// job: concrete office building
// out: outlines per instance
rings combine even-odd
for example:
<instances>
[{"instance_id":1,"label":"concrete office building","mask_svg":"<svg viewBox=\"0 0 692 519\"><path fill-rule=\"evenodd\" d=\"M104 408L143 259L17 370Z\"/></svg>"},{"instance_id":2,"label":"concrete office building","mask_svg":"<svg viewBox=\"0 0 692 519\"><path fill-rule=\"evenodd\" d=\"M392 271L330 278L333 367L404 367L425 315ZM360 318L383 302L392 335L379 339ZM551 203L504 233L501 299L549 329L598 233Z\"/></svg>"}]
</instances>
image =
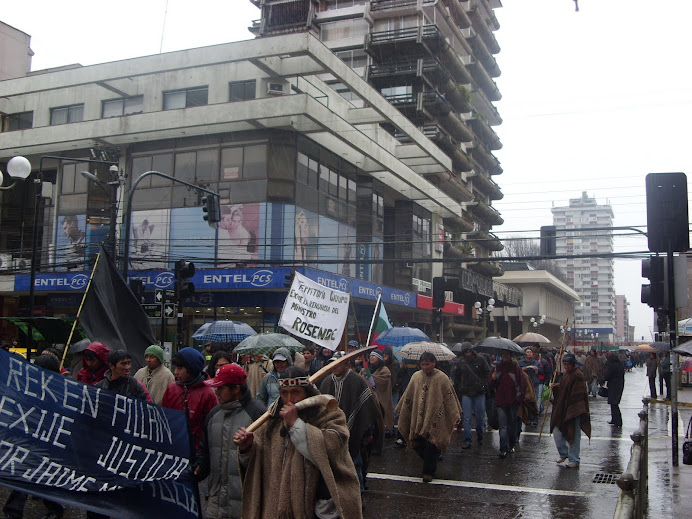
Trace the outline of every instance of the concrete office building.
<instances>
[{"instance_id":1,"label":"concrete office building","mask_svg":"<svg viewBox=\"0 0 692 519\"><path fill-rule=\"evenodd\" d=\"M225 317L247 321L258 330L274 330L285 295L284 281L292 266L321 283L352 291L356 318L349 323L349 333L363 333L378 292L383 294L389 314L396 324L418 325L434 335L431 325L430 281L453 245L454 230L468 224L468 232L481 225L473 218L481 206L459 196L460 177L453 158L308 31L96 65L55 70L0 82L0 109L4 120L23 115L30 127L4 133L0 146L0 169L12 156L25 155L44 179L38 215L40 252L37 270L35 313L66 316L75 313L98 244L107 238L113 201L105 184L113 180L106 166L85 162L85 158L114 158L123 174L117 221L130 209L134 220L131 229L118 229L119 245L128 231L133 244L129 260L130 278L143 279L151 301L153 288L171 288L171 266L176 259L194 260L198 270L194 280L198 293L184 306L186 339L204 321ZM13 267L0 272L0 296L6 316L26 314L32 237L30 224L35 214L33 185L27 182L2 195L1 252ZM459 281L449 292L451 300L443 310L445 339L450 340L475 333L468 310L479 293L491 298L497 291L490 278L470 268L488 268L480 261L476 267L455 263L444 268ZM217 231L202 222L200 193L153 175L130 193L134 180L151 169L220 192L223 218ZM499 304L519 304L522 294L507 288ZM351 93L348 99L329 87L328 78L335 78ZM90 182L81 171L94 172L102 183ZM127 194L133 194L131 207L126 207Z\"/></svg>"},{"instance_id":2,"label":"concrete office building","mask_svg":"<svg viewBox=\"0 0 692 519\"><path fill-rule=\"evenodd\" d=\"M633 332L633 328L629 324L629 303L625 295L615 295L615 312L616 344L622 346L628 346L634 341Z\"/></svg>"},{"instance_id":3,"label":"concrete office building","mask_svg":"<svg viewBox=\"0 0 692 519\"><path fill-rule=\"evenodd\" d=\"M602 205L584 192L580 198L569 199L569 206L552 207L553 223L557 229L556 253L558 257L566 255L569 257L557 259L557 264L566 274L568 283L576 292L582 301L575 306L575 339L580 340L613 345L616 336L615 317L614 261L612 257L591 257L590 254L608 254L613 252L613 234L612 230L613 222L613 212L610 205ZM591 230L596 228L605 230Z\"/></svg>"}]
</instances>

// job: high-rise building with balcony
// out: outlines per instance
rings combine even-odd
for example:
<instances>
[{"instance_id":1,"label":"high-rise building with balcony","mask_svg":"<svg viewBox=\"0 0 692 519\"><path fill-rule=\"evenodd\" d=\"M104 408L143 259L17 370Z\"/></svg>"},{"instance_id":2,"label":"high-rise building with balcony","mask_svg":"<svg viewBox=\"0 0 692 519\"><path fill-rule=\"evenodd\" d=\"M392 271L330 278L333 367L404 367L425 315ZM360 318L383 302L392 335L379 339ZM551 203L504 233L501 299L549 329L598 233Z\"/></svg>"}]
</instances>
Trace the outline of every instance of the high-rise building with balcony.
<instances>
[{"instance_id":1,"label":"high-rise building with balcony","mask_svg":"<svg viewBox=\"0 0 692 519\"><path fill-rule=\"evenodd\" d=\"M504 247L491 230L504 221L492 203L504 196L494 178L503 171L493 152L502 146L494 128L503 121L492 103L502 98L494 79L501 74L494 56L501 50L493 32L500 28L493 11L502 4L495 0L251 0L261 11L261 19L256 21L251 29L259 38L307 31L315 35L358 74L373 86L448 157L449 169L441 168L424 158L408 152L408 137L364 105L358 94L349 89L338 76L322 76L324 81L353 104L353 113L361 112L363 125L377 125L400 142L400 156L414 171L444 192L462 207L461 214L445 218L432 229L430 214L411 200L397 200L384 208L384 229L358 228L357 239L368 243L380 232L385 239L384 257L405 260L385 270L385 281L395 285L410 283L411 279L429 279L431 272L458 281L459 296L465 303L493 296L492 276L503 273L497 263L483 260L444 264L443 270L426 263L407 263L406 258L426 257L418 245L429 232L444 237L444 258L487 258Z\"/></svg>"},{"instance_id":2,"label":"high-rise building with balcony","mask_svg":"<svg viewBox=\"0 0 692 519\"><path fill-rule=\"evenodd\" d=\"M598 204L596 200L583 192L582 197L569 200L569 206L552 207L553 221L557 231L556 249L558 266L566 273L568 283L582 299L575 308L575 322L577 333L596 334L598 342L613 343L616 335L615 322L614 261L612 257L595 256L613 253L613 212L611 206Z\"/></svg>"},{"instance_id":3,"label":"high-rise building with balcony","mask_svg":"<svg viewBox=\"0 0 692 519\"><path fill-rule=\"evenodd\" d=\"M616 344L625 346L631 343L634 339L632 334L633 330L629 323L629 303L625 295L615 295L615 316L616 338Z\"/></svg>"}]
</instances>

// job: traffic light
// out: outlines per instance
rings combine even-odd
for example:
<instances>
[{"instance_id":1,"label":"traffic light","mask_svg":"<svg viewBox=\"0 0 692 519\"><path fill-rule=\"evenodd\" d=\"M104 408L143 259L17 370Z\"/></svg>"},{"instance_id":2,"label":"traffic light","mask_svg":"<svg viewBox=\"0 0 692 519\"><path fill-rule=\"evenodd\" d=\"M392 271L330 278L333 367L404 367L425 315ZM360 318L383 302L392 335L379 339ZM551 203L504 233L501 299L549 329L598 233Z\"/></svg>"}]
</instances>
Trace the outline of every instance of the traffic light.
<instances>
[{"instance_id":1,"label":"traffic light","mask_svg":"<svg viewBox=\"0 0 692 519\"><path fill-rule=\"evenodd\" d=\"M144 303L144 295L145 289L143 281L140 279L131 279L129 282L129 287L135 297L140 304Z\"/></svg>"},{"instance_id":2,"label":"traffic light","mask_svg":"<svg viewBox=\"0 0 692 519\"><path fill-rule=\"evenodd\" d=\"M433 324L436 330L442 323L442 318L441 309L436 307L433 311Z\"/></svg>"},{"instance_id":3,"label":"traffic light","mask_svg":"<svg viewBox=\"0 0 692 519\"><path fill-rule=\"evenodd\" d=\"M556 226L542 226L540 229L540 256L553 257L556 255Z\"/></svg>"},{"instance_id":4,"label":"traffic light","mask_svg":"<svg viewBox=\"0 0 692 519\"><path fill-rule=\"evenodd\" d=\"M175 267L175 281L176 299L179 301L186 299L193 295L195 291L195 287L191 280L195 272L195 268L193 263L189 261L181 259L176 262Z\"/></svg>"},{"instance_id":5,"label":"traffic light","mask_svg":"<svg viewBox=\"0 0 692 519\"><path fill-rule=\"evenodd\" d=\"M293 278L294 277L293 272L290 273L285 275L284 287L288 289L292 286Z\"/></svg>"},{"instance_id":6,"label":"traffic light","mask_svg":"<svg viewBox=\"0 0 692 519\"><path fill-rule=\"evenodd\" d=\"M666 277L665 258L661 256L652 256L642 260L642 277L649 279L650 283L641 286L641 302L653 308L667 306L667 302L665 298L666 292L665 281Z\"/></svg>"},{"instance_id":7,"label":"traffic light","mask_svg":"<svg viewBox=\"0 0 692 519\"><path fill-rule=\"evenodd\" d=\"M440 308L444 307L445 303L445 277L434 277L432 285L432 306L435 308Z\"/></svg>"},{"instance_id":8,"label":"traffic light","mask_svg":"<svg viewBox=\"0 0 692 519\"><path fill-rule=\"evenodd\" d=\"M209 194L201 199L204 206L202 210L204 214L203 219L208 222L211 227L216 227L221 218L220 207L218 203L218 196Z\"/></svg>"}]
</instances>

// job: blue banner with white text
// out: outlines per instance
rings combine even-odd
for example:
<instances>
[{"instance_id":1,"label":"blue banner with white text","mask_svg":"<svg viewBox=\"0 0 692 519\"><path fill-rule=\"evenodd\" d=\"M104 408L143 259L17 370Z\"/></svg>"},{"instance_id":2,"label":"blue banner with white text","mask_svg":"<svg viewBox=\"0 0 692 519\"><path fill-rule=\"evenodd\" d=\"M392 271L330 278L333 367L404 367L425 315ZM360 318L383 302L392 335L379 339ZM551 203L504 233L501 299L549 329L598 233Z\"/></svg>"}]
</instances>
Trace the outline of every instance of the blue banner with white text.
<instances>
[{"instance_id":1,"label":"blue banner with white text","mask_svg":"<svg viewBox=\"0 0 692 519\"><path fill-rule=\"evenodd\" d=\"M167 409L136 399L84 384L40 368L15 355L0 350L0 383L3 387L0 403L0 485L65 504L119 518L161 517L198 518L198 505L191 480L189 440L184 412Z\"/></svg>"}]
</instances>

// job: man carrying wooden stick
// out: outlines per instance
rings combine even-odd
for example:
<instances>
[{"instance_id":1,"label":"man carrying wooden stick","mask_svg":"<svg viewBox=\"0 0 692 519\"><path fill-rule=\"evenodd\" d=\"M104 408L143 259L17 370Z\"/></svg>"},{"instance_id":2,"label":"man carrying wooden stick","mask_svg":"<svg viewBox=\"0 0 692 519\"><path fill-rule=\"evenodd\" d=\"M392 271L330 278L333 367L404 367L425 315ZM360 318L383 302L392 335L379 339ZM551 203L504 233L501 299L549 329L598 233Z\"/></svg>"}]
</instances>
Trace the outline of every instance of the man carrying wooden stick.
<instances>
[{"instance_id":1,"label":"man carrying wooden stick","mask_svg":"<svg viewBox=\"0 0 692 519\"><path fill-rule=\"evenodd\" d=\"M349 433L344 412L336 406L328 406L322 401L311 407L301 409L301 402L320 394L304 369L293 366L286 369L279 378L280 397L268 410L269 418L253 432L242 428L234 435L234 442L239 445L239 460L243 482L243 517L267 519L283 517L361 519L362 515L359 480L349 450Z\"/></svg>"}]
</instances>

